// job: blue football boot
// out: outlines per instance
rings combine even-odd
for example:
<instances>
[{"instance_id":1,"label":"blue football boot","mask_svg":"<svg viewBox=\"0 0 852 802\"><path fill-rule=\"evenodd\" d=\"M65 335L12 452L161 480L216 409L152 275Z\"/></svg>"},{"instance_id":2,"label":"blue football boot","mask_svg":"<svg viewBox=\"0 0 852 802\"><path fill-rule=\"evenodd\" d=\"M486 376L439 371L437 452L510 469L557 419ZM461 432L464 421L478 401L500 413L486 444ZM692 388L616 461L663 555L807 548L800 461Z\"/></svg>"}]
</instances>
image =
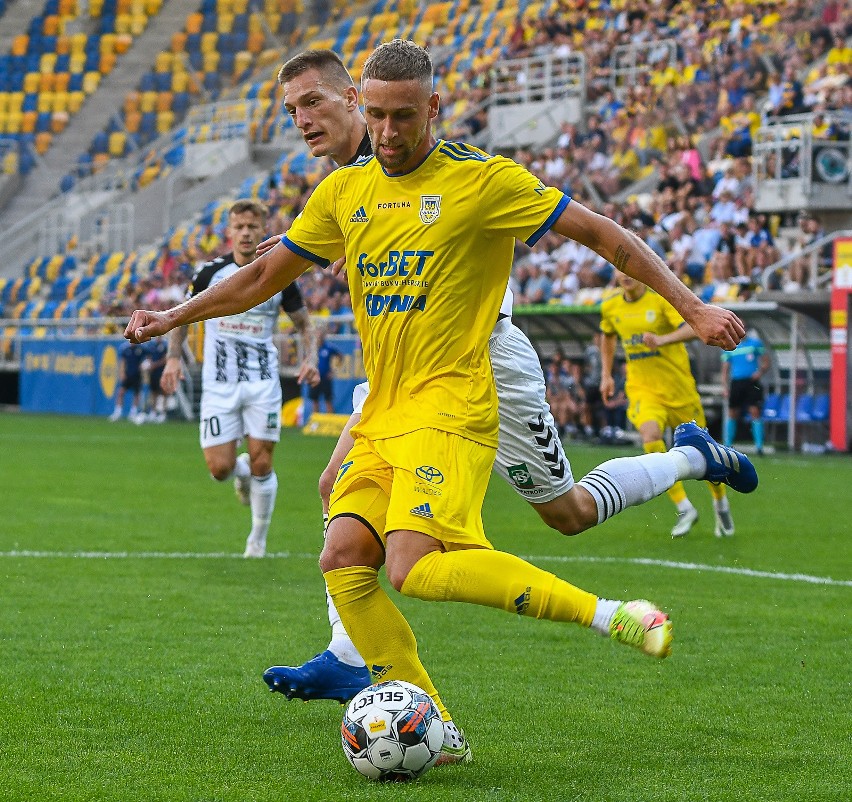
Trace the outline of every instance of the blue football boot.
<instances>
[{"instance_id":1,"label":"blue football boot","mask_svg":"<svg viewBox=\"0 0 852 802\"><path fill-rule=\"evenodd\" d=\"M316 700L321 699L332 699L342 703L347 702L360 691L373 683L369 671L365 666L357 667L343 663L331 652L327 650L300 666L296 667L284 666L274 666L267 669L262 676L272 692L280 692L290 699Z\"/></svg>"},{"instance_id":2,"label":"blue football boot","mask_svg":"<svg viewBox=\"0 0 852 802\"><path fill-rule=\"evenodd\" d=\"M716 442L708 433L694 422L682 423L674 430L673 447L694 446L705 458L708 469L702 478L711 482L724 483L740 493L751 493L758 487L758 478L755 468L747 456L740 452Z\"/></svg>"}]
</instances>

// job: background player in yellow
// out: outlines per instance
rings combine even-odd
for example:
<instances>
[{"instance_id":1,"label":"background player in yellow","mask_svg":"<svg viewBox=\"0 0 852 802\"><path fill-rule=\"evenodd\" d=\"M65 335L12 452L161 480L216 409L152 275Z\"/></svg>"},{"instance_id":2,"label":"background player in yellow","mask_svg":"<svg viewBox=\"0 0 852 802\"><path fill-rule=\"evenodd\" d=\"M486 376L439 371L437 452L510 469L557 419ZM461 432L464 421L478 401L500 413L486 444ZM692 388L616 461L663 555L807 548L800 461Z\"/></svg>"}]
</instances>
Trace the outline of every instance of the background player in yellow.
<instances>
[{"instance_id":1,"label":"background player in yellow","mask_svg":"<svg viewBox=\"0 0 852 802\"><path fill-rule=\"evenodd\" d=\"M345 628L377 678L404 678L431 693L446 720L449 716L419 658L413 632L378 581L378 569L384 564L392 587L420 599L478 603L533 617L579 623L661 658L670 652L671 624L666 615L645 601L621 603L600 599L512 555L494 551L483 533L480 513L497 439L496 397L486 346L509 275L515 237L534 243L548 228L579 241L664 294L684 315L705 342L732 349L744 335L743 323L731 312L701 303L637 237L538 181L515 162L433 139L430 125L440 109L427 52L412 43L395 40L376 49L363 68L362 81L365 115L375 157L336 170L320 184L282 242L225 282L167 312L134 311L125 335L140 342L178 325L247 308L291 282L314 262L325 266L343 254L371 389L358 426L351 429L356 443L340 470L332 498L328 535L319 563ZM682 429L673 450L679 478L714 478L748 493L757 486L757 475L745 456L719 446L695 426ZM578 515L590 526L598 521L598 507L592 490L578 489Z\"/></svg>"},{"instance_id":2,"label":"background player in yellow","mask_svg":"<svg viewBox=\"0 0 852 802\"><path fill-rule=\"evenodd\" d=\"M672 305L659 295L620 270L615 275L621 291L604 300L601 308L602 354L601 394L606 400L614 394L614 382L612 372L616 346L616 338L620 339L627 361L626 393L629 401L628 418L640 433L645 453L665 452L664 430L692 420L702 427L706 426L704 413L683 340L693 338L695 334ZM677 509L677 519L671 531L672 538L686 535L698 519L698 512L689 500L683 483L678 481L667 492ZM710 483L716 521L714 533L718 536L734 535L734 525L724 485Z\"/></svg>"}]
</instances>

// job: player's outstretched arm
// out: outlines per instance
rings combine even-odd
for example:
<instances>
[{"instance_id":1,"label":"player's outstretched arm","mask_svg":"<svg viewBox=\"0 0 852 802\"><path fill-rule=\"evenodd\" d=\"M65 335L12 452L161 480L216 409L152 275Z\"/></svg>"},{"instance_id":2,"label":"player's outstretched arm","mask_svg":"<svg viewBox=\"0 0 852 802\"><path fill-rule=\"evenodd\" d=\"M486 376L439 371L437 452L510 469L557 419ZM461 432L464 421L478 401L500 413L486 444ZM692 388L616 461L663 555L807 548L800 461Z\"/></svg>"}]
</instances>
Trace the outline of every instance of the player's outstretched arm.
<instances>
[{"instance_id":1,"label":"player's outstretched arm","mask_svg":"<svg viewBox=\"0 0 852 802\"><path fill-rule=\"evenodd\" d=\"M566 207L551 229L557 233L586 245L623 272L652 288L672 304L705 343L731 350L745 337L745 328L741 320L731 311L704 303L682 283L661 259L637 236L610 219L596 213L573 200Z\"/></svg>"},{"instance_id":2,"label":"player's outstretched arm","mask_svg":"<svg viewBox=\"0 0 852 802\"><path fill-rule=\"evenodd\" d=\"M238 270L226 280L219 282L174 308L161 312L146 310L135 310L124 333L125 337L133 342L144 342L170 331L176 327L208 319L236 314L250 309L266 300L287 286L307 269L311 262L283 246L272 249L254 261Z\"/></svg>"}]
</instances>

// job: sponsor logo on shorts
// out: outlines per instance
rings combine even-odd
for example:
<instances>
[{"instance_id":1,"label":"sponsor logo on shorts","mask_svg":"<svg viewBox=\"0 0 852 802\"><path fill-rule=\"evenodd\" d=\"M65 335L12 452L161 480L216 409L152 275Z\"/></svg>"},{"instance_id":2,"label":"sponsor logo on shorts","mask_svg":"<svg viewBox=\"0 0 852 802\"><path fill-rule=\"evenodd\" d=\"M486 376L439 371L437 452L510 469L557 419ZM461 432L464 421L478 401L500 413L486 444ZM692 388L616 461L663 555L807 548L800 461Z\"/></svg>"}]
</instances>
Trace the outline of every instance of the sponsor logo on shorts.
<instances>
[{"instance_id":1,"label":"sponsor logo on shorts","mask_svg":"<svg viewBox=\"0 0 852 802\"><path fill-rule=\"evenodd\" d=\"M417 468L415 472L418 477L423 480L433 484L440 484L444 482L444 477L440 470L431 466L421 466Z\"/></svg>"},{"instance_id":2,"label":"sponsor logo on shorts","mask_svg":"<svg viewBox=\"0 0 852 802\"><path fill-rule=\"evenodd\" d=\"M528 467L525 463L519 463L521 464L508 466L507 470L509 477L516 487L520 489L529 489L536 488Z\"/></svg>"},{"instance_id":3,"label":"sponsor logo on shorts","mask_svg":"<svg viewBox=\"0 0 852 802\"><path fill-rule=\"evenodd\" d=\"M272 412L268 414L267 419L267 423L266 428L269 430L273 430L279 428L278 419L278 412Z\"/></svg>"},{"instance_id":4,"label":"sponsor logo on shorts","mask_svg":"<svg viewBox=\"0 0 852 802\"><path fill-rule=\"evenodd\" d=\"M410 510L410 513L417 516L430 519L434 518L429 502L422 504L415 507Z\"/></svg>"}]
</instances>

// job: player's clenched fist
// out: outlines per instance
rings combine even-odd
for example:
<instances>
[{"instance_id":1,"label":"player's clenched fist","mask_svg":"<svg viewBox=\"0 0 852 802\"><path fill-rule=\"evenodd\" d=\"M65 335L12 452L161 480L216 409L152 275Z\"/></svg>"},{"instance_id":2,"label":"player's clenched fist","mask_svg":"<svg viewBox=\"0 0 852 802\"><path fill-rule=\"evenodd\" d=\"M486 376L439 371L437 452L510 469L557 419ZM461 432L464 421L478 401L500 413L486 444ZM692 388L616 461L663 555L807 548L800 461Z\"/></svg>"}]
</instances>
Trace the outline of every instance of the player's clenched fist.
<instances>
[{"instance_id":1,"label":"player's clenched fist","mask_svg":"<svg viewBox=\"0 0 852 802\"><path fill-rule=\"evenodd\" d=\"M172 328L165 313L148 310L135 310L132 314L124 333L125 338L135 343L143 343L155 337L166 333Z\"/></svg>"}]
</instances>

